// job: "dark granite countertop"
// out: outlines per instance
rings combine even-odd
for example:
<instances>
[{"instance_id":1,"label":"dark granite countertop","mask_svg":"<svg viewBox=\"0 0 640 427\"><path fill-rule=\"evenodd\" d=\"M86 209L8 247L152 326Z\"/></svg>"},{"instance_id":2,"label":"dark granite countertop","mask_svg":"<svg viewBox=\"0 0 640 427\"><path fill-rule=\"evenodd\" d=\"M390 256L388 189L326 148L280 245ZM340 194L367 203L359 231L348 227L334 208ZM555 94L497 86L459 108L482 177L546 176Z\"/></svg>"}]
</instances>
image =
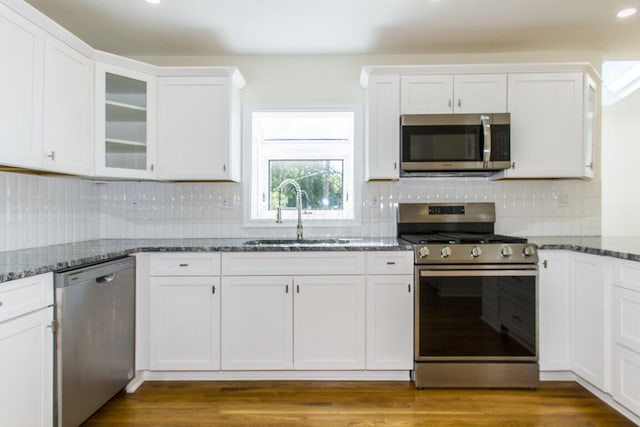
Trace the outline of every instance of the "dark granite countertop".
<instances>
[{"instance_id":1,"label":"dark granite countertop","mask_svg":"<svg viewBox=\"0 0 640 427\"><path fill-rule=\"evenodd\" d=\"M114 239L94 240L13 251L0 252L0 283L44 273L110 260L138 252L249 252L272 251L351 251L412 250L412 246L395 238L348 238L349 242L331 245L323 244L313 244L284 246L280 245L242 245L247 239L194 239Z\"/></svg>"},{"instance_id":2,"label":"dark granite countertop","mask_svg":"<svg viewBox=\"0 0 640 427\"><path fill-rule=\"evenodd\" d=\"M600 236L561 236L557 237L539 236L528 237L529 242L537 244L540 249L545 249L568 250L603 256L608 256L627 260L640 261L640 237L634 237L612 236L608 237Z\"/></svg>"},{"instance_id":3,"label":"dark granite countertop","mask_svg":"<svg viewBox=\"0 0 640 427\"><path fill-rule=\"evenodd\" d=\"M0 283L44 273L110 260L138 252L249 252L272 251L351 251L412 250L412 246L395 238L348 238L349 242L331 245L303 245L299 246L261 245L248 246L243 244L247 239L197 239L112 239L94 240L13 251L0 252ZM550 237L546 236L530 236L529 241L538 245L539 249L568 250L635 261L640 261L640 238L627 237L577 236Z\"/></svg>"}]
</instances>

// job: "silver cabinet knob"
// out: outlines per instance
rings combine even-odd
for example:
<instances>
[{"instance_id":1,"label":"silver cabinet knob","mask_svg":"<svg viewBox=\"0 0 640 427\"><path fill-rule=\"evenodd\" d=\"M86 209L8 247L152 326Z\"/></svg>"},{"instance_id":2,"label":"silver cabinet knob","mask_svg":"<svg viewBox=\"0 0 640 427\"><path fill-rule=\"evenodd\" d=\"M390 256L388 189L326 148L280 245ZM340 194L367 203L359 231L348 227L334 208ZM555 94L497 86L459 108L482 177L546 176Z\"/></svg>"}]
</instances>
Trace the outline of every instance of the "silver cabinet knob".
<instances>
[{"instance_id":1,"label":"silver cabinet knob","mask_svg":"<svg viewBox=\"0 0 640 427\"><path fill-rule=\"evenodd\" d=\"M421 247L419 250L419 254L420 258L422 258L427 257L430 253L429 249L426 247Z\"/></svg>"},{"instance_id":2,"label":"silver cabinet knob","mask_svg":"<svg viewBox=\"0 0 640 427\"><path fill-rule=\"evenodd\" d=\"M500 253L502 257L510 257L513 253L513 249L509 246L504 246L503 248L502 246Z\"/></svg>"},{"instance_id":3,"label":"silver cabinet knob","mask_svg":"<svg viewBox=\"0 0 640 427\"><path fill-rule=\"evenodd\" d=\"M441 248L440 255L442 258L446 258L450 256L452 252L451 248L447 246L448 247L445 247Z\"/></svg>"},{"instance_id":4,"label":"silver cabinet knob","mask_svg":"<svg viewBox=\"0 0 640 427\"><path fill-rule=\"evenodd\" d=\"M477 247L472 248L471 251L471 256L474 258L476 258L483 254L481 248L476 246Z\"/></svg>"}]
</instances>

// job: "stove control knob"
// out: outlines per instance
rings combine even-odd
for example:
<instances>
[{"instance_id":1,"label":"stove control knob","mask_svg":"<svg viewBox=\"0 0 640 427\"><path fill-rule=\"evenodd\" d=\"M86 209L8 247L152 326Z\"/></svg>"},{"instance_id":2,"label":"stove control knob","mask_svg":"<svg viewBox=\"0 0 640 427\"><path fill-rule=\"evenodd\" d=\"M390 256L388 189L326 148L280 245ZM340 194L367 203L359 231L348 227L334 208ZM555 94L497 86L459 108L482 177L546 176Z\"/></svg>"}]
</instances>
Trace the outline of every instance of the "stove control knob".
<instances>
[{"instance_id":1,"label":"stove control knob","mask_svg":"<svg viewBox=\"0 0 640 427\"><path fill-rule=\"evenodd\" d=\"M430 253L429 249L426 247L421 247L419 250L419 254L420 258L422 258L427 257Z\"/></svg>"},{"instance_id":2,"label":"stove control knob","mask_svg":"<svg viewBox=\"0 0 640 427\"><path fill-rule=\"evenodd\" d=\"M525 246L522 252L525 257L528 257L536 255L537 251L535 246L531 245L526 245L528 246Z\"/></svg>"},{"instance_id":3,"label":"stove control knob","mask_svg":"<svg viewBox=\"0 0 640 427\"><path fill-rule=\"evenodd\" d=\"M442 248L441 249L440 254L441 258L445 258L449 257L452 253L452 251L450 247L446 246Z\"/></svg>"},{"instance_id":4,"label":"stove control knob","mask_svg":"<svg viewBox=\"0 0 640 427\"><path fill-rule=\"evenodd\" d=\"M476 258L483 254L481 248L476 246L471 249L471 256L474 258Z\"/></svg>"},{"instance_id":5,"label":"stove control knob","mask_svg":"<svg viewBox=\"0 0 640 427\"><path fill-rule=\"evenodd\" d=\"M511 256L513 253L513 249L509 246L505 246L501 248L501 253L500 251L501 256L506 258Z\"/></svg>"}]
</instances>

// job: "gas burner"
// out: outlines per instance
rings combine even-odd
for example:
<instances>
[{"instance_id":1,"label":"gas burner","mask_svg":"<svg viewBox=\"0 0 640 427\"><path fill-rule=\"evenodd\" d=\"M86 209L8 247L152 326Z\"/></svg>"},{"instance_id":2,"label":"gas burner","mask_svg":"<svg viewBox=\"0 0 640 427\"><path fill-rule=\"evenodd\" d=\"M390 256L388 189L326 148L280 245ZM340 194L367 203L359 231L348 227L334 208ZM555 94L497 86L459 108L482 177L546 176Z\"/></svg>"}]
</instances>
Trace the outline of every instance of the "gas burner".
<instances>
[{"instance_id":1,"label":"gas burner","mask_svg":"<svg viewBox=\"0 0 640 427\"><path fill-rule=\"evenodd\" d=\"M536 264L538 259L535 245L528 244L526 238L494 234L495 216L495 205L490 203L453 204L400 204L398 208L398 236L414 245L415 264Z\"/></svg>"}]
</instances>

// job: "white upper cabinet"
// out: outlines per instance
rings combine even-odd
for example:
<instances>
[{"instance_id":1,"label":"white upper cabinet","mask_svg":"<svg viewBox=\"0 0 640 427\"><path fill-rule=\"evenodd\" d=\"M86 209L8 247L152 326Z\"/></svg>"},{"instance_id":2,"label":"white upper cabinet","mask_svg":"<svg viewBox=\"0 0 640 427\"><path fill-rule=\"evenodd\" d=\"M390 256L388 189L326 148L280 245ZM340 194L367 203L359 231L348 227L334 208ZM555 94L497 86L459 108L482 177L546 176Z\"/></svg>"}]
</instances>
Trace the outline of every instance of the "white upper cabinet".
<instances>
[{"instance_id":1,"label":"white upper cabinet","mask_svg":"<svg viewBox=\"0 0 640 427\"><path fill-rule=\"evenodd\" d=\"M397 180L399 176L399 160L400 128L399 122L400 112L400 76L394 76L371 76L368 81L367 96L365 159L365 172L367 180Z\"/></svg>"},{"instance_id":2,"label":"white upper cabinet","mask_svg":"<svg viewBox=\"0 0 640 427\"><path fill-rule=\"evenodd\" d=\"M92 105L93 93L93 62L86 56L47 34L45 42L44 79L44 110L43 143L45 155L43 167L48 170L64 173L82 175L93 175L93 140L92 135L93 113Z\"/></svg>"},{"instance_id":3,"label":"white upper cabinet","mask_svg":"<svg viewBox=\"0 0 640 427\"><path fill-rule=\"evenodd\" d=\"M511 156L513 168L505 172L505 177L522 178L579 178L592 175L593 165L586 171L585 161L592 163L593 154L586 155L583 118L584 110L584 82L585 74L581 72L571 73L534 73L509 75L509 97L508 108L511 115ZM592 99L595 103L596 95L593 91ZM591 126L591 130L596 123L594 117ZM592 141L588 148L592 152ZM593 141L594 132L589 139Z\"/></svg>"},{"instance_id":4,"label":"white upper cabinet","mask_svg":"<svg viewBox=\"0 0 640 427\"><path fill-rule=\"evenodd\" d=\"M236 69L231 69L228 76L186 76L160 77L158 81L159 125L159 178L170 180L221 180L240 181L241 144L240 133L240 117L241 113L240 90L244 85L244 81ZM190 71L184 68L183 72Z\"/></svg>"},{"instance_id":5,"label":"white upper cabinet","mask_svg":"<svg viewBox=\"0 0 640 427\"><path fill-rule=\"evenodd\" d=\"M507 106L507 74L464 74L462 75L410 75L401 77L401 114L409 114L456 113L505 113Z\"/></svg>"},{"instance_id":6,"label":"white upper cabinet","mask_svg":"<svg viewBox=\"0 0 640 427\"><path fill-rule=\"evenodd\" d=\"M0 127L0 164L12 166L40 168L42 164L42 138L41 134L43 61L44 43L44 32L26 19L0 4L0 56L5 59L0 67L0 116L2 120Z\"/></svg>"},{"instance_id":7,"label":"white upper cabinet","mask_svg":"<svg viewBox=\"0 0 640 427\"><path fill-rule=\"evenodd\" d=\"M96 114L95 139L96 152L95 156L96 176L134 178L152 178L156 177L155 156L155 123L156 99L155 76L135 70L97 61L95 76L95 110Z\"/></svg>"}]
</instances>

